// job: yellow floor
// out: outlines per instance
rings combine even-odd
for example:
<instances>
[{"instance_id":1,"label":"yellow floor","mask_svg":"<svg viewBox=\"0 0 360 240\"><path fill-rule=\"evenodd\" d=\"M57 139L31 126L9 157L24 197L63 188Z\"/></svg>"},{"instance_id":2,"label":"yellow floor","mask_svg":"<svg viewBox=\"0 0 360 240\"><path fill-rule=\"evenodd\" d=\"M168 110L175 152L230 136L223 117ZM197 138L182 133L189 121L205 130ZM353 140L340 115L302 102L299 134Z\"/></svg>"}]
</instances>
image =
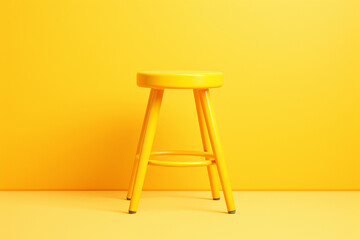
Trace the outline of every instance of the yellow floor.
<instances>
[{"instance_id":1,"label":"yellow floor","mask_svg":"<svg viewBox=\"0 0 360 240\"><path fill-rule=\"evenodd\" d=\"M138 214L132 215L127 214L129 201L125 200L125 192L107 191L46 191L31 192L2 191L0 195L0 239L4 240L21 239L78 239L105 239L239 239L247 240L254 239L279 239L293 240L297 239L360 240L360 191L307 191L244 191L234 192L234 196L237 207L237 214L233 215L226 214L224 200L214 201L210 199L210 192L204 191L146 191L142 193Z\"/></svg>"}]
</instances>

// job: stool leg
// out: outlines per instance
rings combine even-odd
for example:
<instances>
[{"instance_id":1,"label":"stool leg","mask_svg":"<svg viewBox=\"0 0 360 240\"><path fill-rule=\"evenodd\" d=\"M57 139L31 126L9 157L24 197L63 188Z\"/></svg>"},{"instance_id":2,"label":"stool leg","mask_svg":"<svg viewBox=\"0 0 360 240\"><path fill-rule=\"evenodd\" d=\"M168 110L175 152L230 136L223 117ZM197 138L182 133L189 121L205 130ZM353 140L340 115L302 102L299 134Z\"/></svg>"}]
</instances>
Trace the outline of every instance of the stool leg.
<instances>
[{"instance_id":1,"label":"stool leg","mask_svg":"<svg viewBox=\"0 0 360 240\"><path fill-rule=\"evenodd\" d=\"M137 169L131 200L129 210L130 214L136 213L145 177L149 159L151 152L153 142L157 125L163 94L164 90L152 89L152 96L149 101L149 105L148 116L144 125L145 129L144 130L144 134L142 143L140 148L138 168Z\"/></svg>"},{"instance_id":2,"label":"stool leg","mask_svg":"<svg viewBox=\"0 0 360 240\"><path fill-rule=\"evenodd\" d=\"M220 142L216 124L214 117L212 106L210 101L209 90L205 89L206 90L200 90L199 93L200 98L203 111L204 112L205 120L209 134L212 147L215 157L221 183L224 194L228 212L230 214L234 214L236 212L231 188L230 181L227 170L226 163L224 159Z\"/></svg>"},{"instance_id":3,"label":"stool leg","mask_svg":"<svg viewBox=\"0 0 360 240\"><path fill-rule=\"evenodd\" d=\"M144 118L140 136L140 140L139 138L137 149L133 166L132 173L127 195L127 200L130 200L132 196L133 189L135 181L135 178L138 166L139 160L140 148L141 150L143 142L145 129L146 128L146 124L148 121L150 104L153 97L154 93L155 92L151 91L149 96L148 103Z\"/></svg>"},{"instance_id":4,"label":"stool leg","mask_svg":"<svg viewBox=\"0 0 360 240\"><path fill-rule=\"evenodd\" d=\"M204 151L207 152L212 152L211 145L208 134L205 121L201 104L198 91L194 89L194 95L197 113L200 129L203 146ZM217 178L217 170L215 165L208 165L207 168L212 192L212 196L214 200L219 200L220 198L220 190L219 181Z\"/></svg>"}]
</instances>

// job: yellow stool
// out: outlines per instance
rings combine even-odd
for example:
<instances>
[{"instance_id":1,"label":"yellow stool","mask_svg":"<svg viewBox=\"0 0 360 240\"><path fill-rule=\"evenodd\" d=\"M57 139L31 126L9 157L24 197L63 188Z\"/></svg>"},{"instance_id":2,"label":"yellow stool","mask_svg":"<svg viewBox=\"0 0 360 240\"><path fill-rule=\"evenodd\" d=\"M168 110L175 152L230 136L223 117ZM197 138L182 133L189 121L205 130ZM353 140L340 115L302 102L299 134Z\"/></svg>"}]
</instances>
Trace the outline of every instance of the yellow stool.
<instances>
[{"instance_id":1,"label":"yellow stool","mask_svg":"<svg viewBox=\"0 0 360 240\"><path fill-rule=\"evenodd\" d=\"M216 180L216 166L218 171L227 207L228 213L233 214L236 212L226 165L222 151L209 94L209 88L213 88L222 86L222 73L218 72L200 72L172 71L148 71L146 72L138 72L137 77L137 84L141 87L151 88L150 95L144 121L138 146L130 184L128 192L127 199L131 200L129 210L130 215L136 213L140 197L148 164L152 165L163 166L183 167L190 166L207 166L209 176L213 199L220 200L219 184ZM161 152L151 152L154 137L161 105L164 89L193 89L203 145L204 152L185 151ZM150 160L150 156L158 156L161 155L179 155L202 156L206 159L195 162L178 162L168 161Z\"/></svg>"}]
</instances>

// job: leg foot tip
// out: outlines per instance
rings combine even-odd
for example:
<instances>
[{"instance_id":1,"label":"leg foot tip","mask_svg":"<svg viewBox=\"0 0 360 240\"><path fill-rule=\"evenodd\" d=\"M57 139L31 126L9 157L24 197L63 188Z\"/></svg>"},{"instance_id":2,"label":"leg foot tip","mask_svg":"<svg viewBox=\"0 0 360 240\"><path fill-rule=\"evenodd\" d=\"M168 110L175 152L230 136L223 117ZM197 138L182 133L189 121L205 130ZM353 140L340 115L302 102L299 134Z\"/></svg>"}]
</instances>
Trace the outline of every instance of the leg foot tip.
<instances>
[{"instance_id":1,"label":"leg foot tip","mask_svg":"<svg viewBox=\"0 0 360 240\"><path fill-rule=\"evenodd\" d=\"M129 210L129 214L135 214L136 212L137 211L133 211Z\"/></svg>"},{"instance_id":2,"label":"leg foot tip","mask_svg":"<svg viewBox=\"0 0 360 240\"><path fill-rule=\"evenodd\" d=\"M216 198L213 198L213 200L220 200L220 197Z\"/></svg>"},{"instance_id":3,"label":"leg foot tip","mask_svg":"<svg viewBox=\"0 0 360 240\"><path fill-rule=\"evenodd\" d=\"M236 210L231 210L233 211L228 211L229 214L235 214L236 212Z\"/></svg>"},{"instance_id":4,"label":"leg foot tip","mask_svg":"<svg viewBox=\"0 0 360 240\"><path fill-rule=\"evenodd\" d=\"M125 199L130 200L132 199L128 197Z\"/></svg>"}]
</instances>

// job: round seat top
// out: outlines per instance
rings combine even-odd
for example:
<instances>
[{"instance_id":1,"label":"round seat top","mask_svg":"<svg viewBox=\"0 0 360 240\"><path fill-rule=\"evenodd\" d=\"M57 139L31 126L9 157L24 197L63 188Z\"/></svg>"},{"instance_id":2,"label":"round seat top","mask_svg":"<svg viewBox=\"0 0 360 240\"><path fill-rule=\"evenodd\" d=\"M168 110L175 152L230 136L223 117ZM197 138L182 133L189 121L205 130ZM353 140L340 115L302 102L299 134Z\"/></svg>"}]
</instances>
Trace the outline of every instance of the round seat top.
<instances>
[{"instance_id":1,"label":"round seat top","mask_svg":"<svg viewBox=\"0 0 360 240\"><path fill-rule=\"evenodd\" d=\"M137 73L137 85L141 87L152 88L158 88L162 89L166 88L181 89L203 89L221 87L223 83L223 78L221 72L206 71L142 71Z\"/></svg>"}]
</instances>

